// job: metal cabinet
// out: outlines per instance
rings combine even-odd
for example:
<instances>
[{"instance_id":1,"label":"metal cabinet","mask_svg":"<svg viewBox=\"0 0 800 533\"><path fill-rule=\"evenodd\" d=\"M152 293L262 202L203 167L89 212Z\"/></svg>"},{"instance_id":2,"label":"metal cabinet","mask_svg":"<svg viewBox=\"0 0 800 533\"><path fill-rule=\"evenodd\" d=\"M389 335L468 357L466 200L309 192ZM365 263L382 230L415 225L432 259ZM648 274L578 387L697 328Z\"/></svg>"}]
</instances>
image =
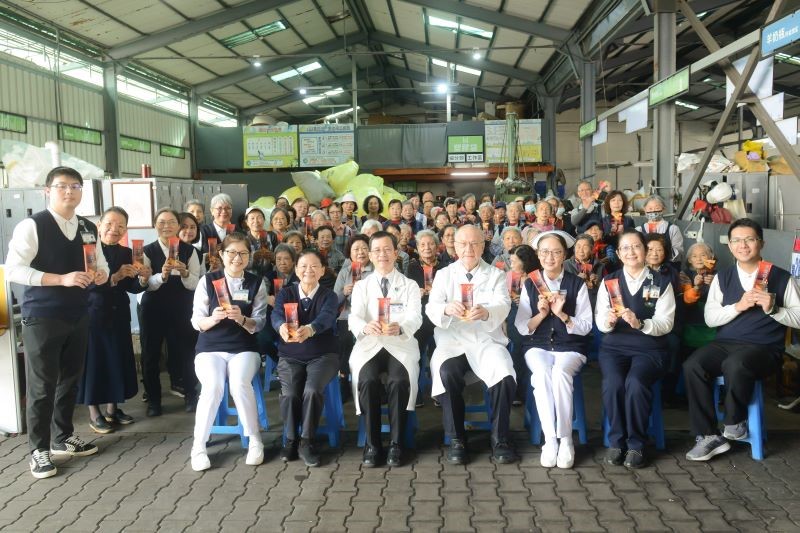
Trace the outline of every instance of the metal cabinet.
<instances>
[{"instance_id":1,"label":"metal cabinet","mask_svg":"<svg viewBox=\"0 0 800 533\"><path fill-rule=\"evenodd\" d=\"M748 217L756 221L764 227L770 227L768 217L768 199L769 201L768 188L769 184L767 172L760 172L758 173L729 173L725 176L725 180L734 187L738 198L742 199Z\"/></svg>"}]
</instances>

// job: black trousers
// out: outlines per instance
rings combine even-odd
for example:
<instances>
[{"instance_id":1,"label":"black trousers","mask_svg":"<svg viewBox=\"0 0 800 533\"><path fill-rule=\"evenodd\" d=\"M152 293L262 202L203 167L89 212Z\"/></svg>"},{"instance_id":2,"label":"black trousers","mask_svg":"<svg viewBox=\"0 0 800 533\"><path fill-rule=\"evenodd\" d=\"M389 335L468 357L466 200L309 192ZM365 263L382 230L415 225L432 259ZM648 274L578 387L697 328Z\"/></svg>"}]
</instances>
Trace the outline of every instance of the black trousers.
<instances>
[{"instance_id":1,"label":"black trousers","mask_svg":"<svg viewBox=\"0 0 800 533\"><path fill-rule=\"evenodd\" d=\"M726 341L713 341L706 346L695 351L683 365L688 402L691 432L696 435L715 435L719 433L713 393L715 378L721 375L725 378L725 394L724 399L725 413L724 424L729 425L737 424L747 419L747 408L753 392L755 381L763 379L777 371L780 353L774 347Z\"/></svg>"},{"instance_id":2,"label":"black trousers","mask_svg":"<svg viewBox=\"0 0 800 533\"><path fill-rule=\"evenodd\" d=\"M302 425L300 437L309 440L314 438L318 427L324 404L324 390L333 377L337 375L338 367L338 353L327 353L306 361L299 360L281 356L278 361L277 372L281 388L279 403L287 441L296 441L298 437L296 429Z\"/></svg>"},{"instance_id":3,"label":"black trousers","mask_svg":"<svg viewBox=\"0 0 800 533\"><path fill-rule=\"evenodd\" d=\"M407 408L410 392L410 379L406 368L386 350L382 349L369 360L360 370L358 378L358 391L360 407L365 420L366 438L366 444L380 449L382 445L381 430L381 401L383 385L381 381L381 373L387 373L386 387L388 399L388 407L390 426L390 442L401 444L407 421Z\"/></svg>"},{"instance_id":4,"label":"black trousers","mask_svg":"<svg viewBox=\"0 0 800 533\"><path fill-rule=\"evenodd\" d=\"M457 357L448 359L440 366L440 375L446 392L438 396L442 406L443 422L445 434L450 438L464 439L465 435L464 421L466 407L463 394L466 384L465 375L471 370L465 354ZM488 389L491 401L492 418L491 422L492 426L491 439L493 445L500 441L507 441L509 437L510 411L516 388L516 382L512 376L507 376L498 383Z\"/></svg>"},{"instance_id":5,"label":"black trousers","mask_svg":"<svg viewBox=\"0 0 800 533\"><path fill-rule=\"evenodd\" d=\"M636 353L614 350L602 344L599 355L599 360L602 376L602 398L605 414L609 422L609 447L642 451L648 439L647 434L652 404L652 386L665 374L669 359L667 350Z\"/></svg>"},{"instance_id":6,"label":"black trousers","mask_svg":"<svg viewBox=\"0 0 800 533\"><path fill-rule=\"evenodd\" d=\"M26 359L26 419L29 447L31 451L39 449L50 450L50 444L63 442L74 430L72 419L78 391L78 383L83 373L88 341L88 316L85 315L76 322L50 318L23 318L22 334Z\"/></svg>"},{"instance_id":7,"label":"black trousers","mask_svg":"<svg viewBox=\"0 0 800 533\"><path fill-rule=\"evenodd\" d=\"M194 358L195 348L198 332L191 327L189 316L179 316L171 315L163 310L156 311L150 307L145 307L142 311L140 325L142 333L142 354L141 358L143 381L149 404L161 405L160 363L162 350L162 344L166 341L169 359L173 358L180 363L179 367L182 378L182 384L188 396L196 396L197 380L194 368Z\"/></svg>"}]
</instances>

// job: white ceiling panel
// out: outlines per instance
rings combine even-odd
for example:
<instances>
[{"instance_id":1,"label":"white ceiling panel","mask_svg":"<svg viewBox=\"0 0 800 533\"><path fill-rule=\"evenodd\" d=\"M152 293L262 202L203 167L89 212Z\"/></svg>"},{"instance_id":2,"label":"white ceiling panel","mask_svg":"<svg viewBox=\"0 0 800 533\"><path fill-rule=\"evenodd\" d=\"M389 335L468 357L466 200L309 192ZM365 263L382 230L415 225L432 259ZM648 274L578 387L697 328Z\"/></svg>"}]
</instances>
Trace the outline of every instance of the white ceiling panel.
<instances>
[{"instance_id":1,"label":"white ceiling panel","mask_svg":"<svg viewBox=\"0 0 800 533\"><path fill-rule=\"evenodd\" d=\"M140 0L133 2L126 0L111 0L103 2L95 2L97 9L102 11L143 33L151 33L169 28L182 23L185 19L159 0Z\"/></svg>"},{"instance_id":2,"label":"white ceiling panel","mask_svg":"<svg viewBox=\"0 0 800 533\"><path fill-rule=\"evenodd\" d=\"M281 53L287 54L288 53L296 52L307 47L293 30L286 30L272 35L265 38L269 45Z\"/></svg>"},{"instance_id":3,"label":"white ceiling panel","mask_svg":"<svg viewBox=\"0 0 800 533\"><path fill-rule=\"evenodd\" d=\"M504 13L520 17L527 20L538 21L547 6L547 0L507 0L504 9ZM554 3L562 2L566 4L572 3L572 0L553 0ZM473 3L471 0L469 3Z\"/></svg>"},{"instance_id":4,"label":"white ceiling panel","mask_svg":"<svg viewBox=\"0 0 800 533\"><path fill-rule=\"evenodd\" d=\"M281 15L275 10L270 10L250 17L244 20L245 23L251 27L249 28L255 28L275 22L282 19ZM240 31L245 31L244 29Z\"/></svg>"},{"instance_id":5,"label":"white ceiling panel","mask_svg":"<svg viewBox=\"0 0 800 533\"><path fill-rule=\"evenodd\" d=\"M216 0L170 0L169 4L175 9L188 18L193 19L215 13L225 8ZM238 3L239 2L225 2L230 5Z\"/></svg>"},{"instance_id":6,"label":"white ceiling panel","mask_svg":"<svg viewBox=\"0 0 800 533\"><path fill-rule=\"evenodd\" d=\"M197 59L196 62L206 68L210 69L218 75L221 76L235 72L248 67L248 63L242 60L224 59Z\"/></svg>"},{"instance_id":7,"label":"white ceiling panel","mask_svg":"<svg viewBox=\"0 0 800 533\"><path fill-rule=\"evenodd\" d=\"M501 89L507 78L496 74L484 71L482 78L481 86L485 88L491 92L499 93Z\"/></svg>"},{"instance_id":8,"label":"white ceiling panel","mask_svg":"<svg viewBox=\"0 0 800 533\"><path fill-rule=\"evenodd\" d=\"M470 0L464 3L476 6L482 7L489 10L498 11L503 2L501 0ZM534 3L540 1L538 0L523 0L529 3Z\"/></svg>"},{"instance_id":9,"label":"white ceiling panel","mask_svg":"<svg viewBox=\"0 0 800 533\"><path fill-rule=\"evenodd\" d=\"M503 28L499 28L495 35L492 52L489 58L493 61L510 65L514 64L527 41L528 36L514 31Z\"/></svg>"},{"instance_id":10,"label":"white ceiling panel","mask_svg":"<svg viewBox=\"0 0 800 533\"><path fill-rule=\"evenodd\" d=\"M422 7L395 0L392 0L392 5L399 29L402 36L408 38L421 42L425 42L425 34L423 22Z\"/></svg>"},{"instance_id":11,"label":"white ceiling panel","mask_svg":"<svg viewBox=\"0 0 800 533\"><path fill-rule=\"evenodd\" d=\"M540 72L546 63L552 56L555 51L553 48L533 48L527 50L520 64L520 68L533 72ZM536 38L531 43L532 46L541 45L546 45L550 44L550 41L544 39Z\"/></svg>"},{"instance_id":12,"label":"white ceiling panel","mask_svg":"<svg viewBox=\"0 0 800 533\"><path fill-rule=\"evenodd\" d=\"M449 31L437 28L429 28L429 45L435 48L450 49L455 48L455 34ZM401 35L403 32L401 29Z\"/></svg>"},{"instance_id":13,"label":"white ceiling panel","mask_svg":"<svg viewBox=\"0 0 800 533\"><path fill-rule=\"evenodd\" d=\"M367 10L376 30L392 34L395 34L395 30L392 19L387 0L366 0L365 2Z\"/></svg>"},{"instance_id":14,"label":"white ceiling panel","mask_svg":"<svg viewBox=\"0 0 800 533\"><path fill-rule=\"evenodd\" d=\"M521 86L511 86L506 90L506 94L515 98L520 98L524 92L525 92L526 88Z\"/></svg>"},{"instance_id":15,"label":"white ceiling panel","mask_svg":"<svg viewBox=\"0 0 800 533\"><path fill-rule=\"evenodd\" d=\"M253 96L245 92L232 87L224 90L212 93L212 96L228 102L241 108L245 108L263 103L260 99Z\"/></svg>"},{"instance_id":16,"label":"white ceiling panel","mask_svg":"<svg viewBox=\"0 0 800 533\"><path fill-rule=\"evenodd\" d=\"M173 44L169 45L175 51L187 56L228 56L233 55L230 51L211 38L207 34L203 33Z\"/></svg>"},{"instance_id":17,"label":"white ceiling panel","mask_svg":"<svg viewBox=\"0 0 800 533\"><path fill-rule=\"evenodd\" d=\"M303 1L294 3L280 10L286 18L293 29L312 45L329 40L335 37L328 26L323 17L310 0L304 0Z\"/></svg>"},{"instance_id":18,"label":"white ceiling panel","mask_svg":"<svg viewBox=\"0 0 800 533\"><path fill-rule=\"evenodd\" d=\"M405 68L405 62L401 59L391 56L387 58L389 63L392 66L400 68Z\"/></svg>"},{"instance_id":19,"label":"white ceiling panel","mask_svg":"<svg viewBox=\"0 0 800 533\"><path fill-rule=\"evenodd\" d=\"M240 56L251 57L259 56L268 57L275 55L275 51L266 44L262 40L258 39L234 48L233 51Z\"/></svg>"},{"instance_id":20,"label":"white ceiling panel","mask_svg":"<svg viewBox=\"0 0 800 533\"><path fill-rule=\"evenodd\" d=\"M214 29L210 32L214 37L221 40L222 39L247 31L248 28L241 22L237 22Z\"/></svg>"},{"instance_id":21,"label":"white ceiling panel","mask_svg":"<svg viewBox=\"0 0 800 533\"><path fill-rule=\"evenodd\" d=\"M591 2L591 0L571 0L565 1L561 0L554 3L544 21L548 24L565 29L572 30L575 24L584 12Z\"/></svg>"}]
</instances>

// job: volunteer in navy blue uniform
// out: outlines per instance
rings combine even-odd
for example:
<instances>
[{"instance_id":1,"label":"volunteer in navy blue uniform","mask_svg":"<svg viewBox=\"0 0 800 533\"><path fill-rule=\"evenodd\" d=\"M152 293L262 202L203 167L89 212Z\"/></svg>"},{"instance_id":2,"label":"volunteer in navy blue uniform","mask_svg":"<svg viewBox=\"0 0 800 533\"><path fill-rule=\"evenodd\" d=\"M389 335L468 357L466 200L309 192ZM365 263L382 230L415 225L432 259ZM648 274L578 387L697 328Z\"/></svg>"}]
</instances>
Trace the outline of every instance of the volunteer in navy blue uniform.
<instances>
[{"instance_id":1,"label":"volunteer in navy blue uniform","mask_svg":"<svg viewBox=\"0 0 800 533\"><path fill-rule=\"evenodd\" d=\"M736 261L735 265L718 273L710 285L704 311L706 325L717 328L716 338L704 347L696 350L684 364L684 369L691 429L696 438L696 444L686 455L688 460L705 461L730 449L729 440L742 440L748 437L747 416L748 404L752 396L755 382L774 374L780 366L784 347L786 327L800 328L800 295L796 283L787 271L773 264L769 270L766 287L756 282L764 244L762 227L756 222L746 218L735 221L728 229L729 248ZM720 375L724 376L725 384L724 404L725 412L723 435L719 434L713 391L715 380Z\"/></svg>"},{"instance_id":2,"label":"volunteer in navy blue uniform","mask_svg":"<svg viewBox=\"0 0 800 533\"><path fill-rule=\"evenodd\" d=\"M83 180L78 172L68 167L56 167L48 173L45 183L49 209L36 213L15 226L5 266L8 280L25 286L22 304L22 334L26 360L26 422L31 455L29 465L34 478L48 478L58 473L50 455L81 456L97 453L97 447L73 435L73 415L78 389L78 382L83 372L88 340L88 288L93 285L102 285L108 280L109 272L97 235L97 228L88 220L75 214L75 210L81 201ZM83 244L96 244L97 271L86 273Z\"/></svg>"},{"instance_id":3,"label":"volunteer in navy blue uniform","mask_svg":"<svg viewBox=\"0 0 800 533\"><path fill-rule=\"evenodd\" d=\"M169 238L176 237L179 229L179 214L172 209L162 208L155 214L154 225L158 233L158 239L144 247L144 264L152 270L153 274L148 280L148 287L142 298L142 334L145 340L142 350L142 371L144 385L148 400L147 416L158 416L162 415L160 369L161 347L165 339L170 356L174 355L181 364L185 394L186 412L193 412L197 402L196 389L197 379L194 371L192 342L186 339L195 339L191 324L193 294L201 274L201 268L195 248L191 245L179 240L178 257L172 265L168 265L166 260L169 255Z\"/></svg>"},{"instance_id":4,"label":"volunteer in navy blue uniform","mask_svg":"<svg viewBox=\"0 0 800 533\"><path fill-rule=\"evenodd\" d=\"M626 230L620 235L618 253L624 267L605 277L598 291L595 315L597 328L605 334L599 350L599 361L602 374L602 398L606 416L609 421L609 448L604 459L608 464L639 468L646 465L644 450L652 401L651 386L664 375L669 359L666 336L673 328L675 309L675 298L669 279L645 266L645 244L643 236L635 230ZM605 282L610 279L618 281L624 309L612 310Z\"/></svg>"},{"instance_id":5,"label":"volunteer in navy blue uniform","mask_svg":"<svg viewBox=\"0 0 800 533\"><path fill-rule=\"evenodd\" d=\"M211 465L206 449L211 428L223 395L226 378L245 434L249 439L248 450L245 463L253 466L262 464L264 457L257 412L257 406L252 380L261 367L256 334L266 324L267 293L262 277L246 271L251 251L247 237L240 233L232 233L223 240L220 253L224 269L206 274L198 285L194 293L191 323L193 328L200 332L195 349L194 368L201 385L195 420L193 445L190 453L192 470L197 471L207 470ZM225 288L230 301L227 309L221 305L213 282L225 279Z\"/></svg>"},{"instance_id":6,"label":"volunteer in navy blue uniform","mask_svg":"<svg viewBox=\"0 0 800 533\"><path fill-rule=\"evenodd\" d=\"M314 446L314 439L324 403L324 388L337 374L339 366L338 343L333 330L336 321L338 302L336 293L320 285L319 281L325 271L322 259L318 251L306 248L299 255L296 268L299 283L284 286L276 298L275 305L270 318L273 326L280 336L278 351L279 360L277 368L281 389L279 401L284 426L285 442L281 452L281 460L286 461L295 460L299 456L309 468L319 466L320 458ZM298 327L294 336L290 337L285 311L284 303L297 303ZM302 426L300 435L296 434L298 426Z\"/></svg>"},{"instance_id":7,"label":"volunteer in navy blue uniform","mask_svg":"<svg viewBox=\"0 0 800 533\"><path fill-rule=\"evenodd\" d=\"M227 226L232 223L232 199L228 194L220 193L212 197L210 205L212 217L212 221L201 225L199 229L201 234L200 241L200 249L202 253L208 253L208 238L213 237L218 239L218 244L222 242L228 233Z\"/></svg>"}]
</instances>

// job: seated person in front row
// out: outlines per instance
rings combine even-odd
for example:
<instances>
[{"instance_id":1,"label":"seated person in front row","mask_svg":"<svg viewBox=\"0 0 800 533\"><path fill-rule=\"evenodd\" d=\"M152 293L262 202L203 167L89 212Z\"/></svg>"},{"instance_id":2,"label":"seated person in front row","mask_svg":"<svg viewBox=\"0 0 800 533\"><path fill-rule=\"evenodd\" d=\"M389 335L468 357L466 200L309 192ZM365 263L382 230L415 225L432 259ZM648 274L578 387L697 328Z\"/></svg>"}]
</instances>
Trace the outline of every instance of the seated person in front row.
<instances>
[{"instance_id":1,"label":"seated person in front row","mask_svg":"<svg viewBox=\"0 0 800 533\"><path fill-rule=\"evenodd\" d=\"M191 468L198 472L210 468L206 447L212 425L223 395L226 375L245 435L250 438L246 461L249 466L263 463L263 447L252 380L261 367L256 334L266 323L267 293L261 277L245 271L249 261L250 249L246 236L240 233L231 233L223 240L220 253L224 269L206 274L197 285L194 296L191 324L199 332L194 360L194 368L202 387L196 410L193 445L191 451ZM230 302L220 302L214 284L215 280L223 280Z\"/></svg>"},{"instance_id":2,"label":"seated person in front row","mask_svg":"<svg viewBox=\"0 0 800 533\"><path fill-rule=\"evenodd\" d=\"M745 218L735 221L728 229L728 244L737 264L718 273L709 287L704 313L708 327L717 327L716 339L694 352L684 364L691 430L696 436L696 444L686 455L688 460L705 461L730 449L729 440L742 440L748 437L747 413L756 380L761 380L774 373L779 366L784 345L786 327L800 328L800 295L796 284L787 271L762 261L763 230L757 222ZM725 376L725 405L724 431L721 437L718 429L713 390L716 377Z\"/></svg>"},{"instance_id":3,"label":"seated person in front row","mask_svg":"<svg viewBox=\"0 0 800 533\"><path fill-rule=\"evenodd\" d=\"M435 276L425 312L435 326L434 336L436 347L431 359L431 369L433 378L432 395L437 396L442 405L444 429L451 442L446 459L452 464L465 464L467 460L464 423L465 405L463 395L466 373L471 370L488 387L491 398L492 425L491 438L494 460L502 464L516 461L516 455L509 443L509 415L516 385L512 359L506 348L508 340L501 328L510 310L510 301L504 273L481 260L485 241L481 230L469 224L458 229L454 245L459 258ZM472 306L468 308L462 302L462 293L470 288L474 289Z\"/></svg>"},{"instance_id":4,"label":"seated person in front row","mask_svg":"<svg viewBox=\"0 0 800 533\"><path fill-rule=\"evenodd\" d=\"M339 365L336 339L333 331L337 313L337 297L333 291L320 285L319 281L325 271L321 257L315 249L305 249L299 255L296 268L299 283L284 286L278 294L271 317L271 323L280 336L277 371L281 389L279 401L284 427L285 441L280 454L283 461L295 460L299 456L309 468L319 466L320 458L314 446L314 439L323 407L325 386L336 376ZM287 307L296 311L297 321L289 320ZM301 434L297 436L297 428L302 425Z\"/></svg>"},{"instance_id":5,"label":"seated person in front row","mask_svg":"<svg viewBox=\"0 0 800 533\"><path fill-rule=\"evenodd\" d=\"M420 292L416 283L402 275L396 268L397 242L392 234L382 231L374 234L370 239L370 259L375 269L372 275L355 283L351 297L352 307L348 320L349 329L357 339L349 357L357 415L363 413L366 432L366 443L363 456L363 466L372 468L382 461L381 421L382 373L387 373L387 393L391 437L386 462L388 466L400 466L402 459L402 439L407 421L407 411L414 410L417 391L420 351L414 335L422 323ZM382 298L390 299L388 321L379 308Z\"/></svg>"}]
</instances>

